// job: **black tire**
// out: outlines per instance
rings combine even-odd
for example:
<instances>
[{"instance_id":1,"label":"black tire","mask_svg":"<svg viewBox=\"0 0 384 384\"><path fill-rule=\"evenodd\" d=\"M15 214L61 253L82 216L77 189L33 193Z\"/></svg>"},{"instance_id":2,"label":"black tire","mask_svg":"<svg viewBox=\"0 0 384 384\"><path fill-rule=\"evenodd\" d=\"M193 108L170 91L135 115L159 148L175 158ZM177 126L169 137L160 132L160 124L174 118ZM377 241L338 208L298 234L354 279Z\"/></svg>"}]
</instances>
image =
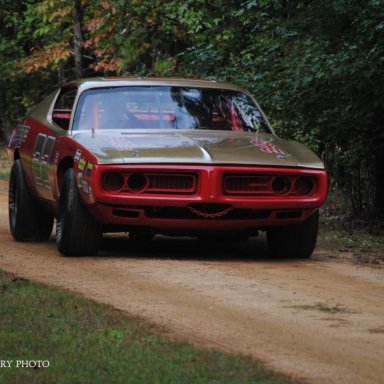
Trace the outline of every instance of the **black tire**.
<instances>
[{"instance_id":1,"label":"black tire","mask_svg":"<svg viewBox=\"0 0 384 384\"><path fill-rule=\"evenodd\" d=\"M68 169L64 177L60 193L58 216L56 227L56 242L59 252L66 256L84 256L95 255L100 247L101 237L101 226L91 215L88 210L84 205L80 196L74 174L73 169Z\"/></svg>"},{"instance_id":2,"label":"black tire","mask_svg":"<svg viewBox=\"0 0 384 384\"><path fill-rule=\"evenodd\" d=\"M282 258L293 258L302 259L309 258L312 254L317 242L318 225L319 215L318 210L315 213L302 223L295 225L288 226L272 227L267 230L267 239L269 250L273 257Z\"/></svg>"},{"instance_id":3,"label":"black tire","mask_svg":"<svg viewBox=\"0 0 384 384\"><path fill-rule=\"evenodd\" d=\"M11 170L9 182L9 193L8 197L9 217L9 222L10 228L13 238L17 241L45 241L49 239L51 235L53 226L53 216L45 211L40 205L36 199L29 191L25 178L24 172L19 159L14 162Z\"/></svg>"}]
</instances>

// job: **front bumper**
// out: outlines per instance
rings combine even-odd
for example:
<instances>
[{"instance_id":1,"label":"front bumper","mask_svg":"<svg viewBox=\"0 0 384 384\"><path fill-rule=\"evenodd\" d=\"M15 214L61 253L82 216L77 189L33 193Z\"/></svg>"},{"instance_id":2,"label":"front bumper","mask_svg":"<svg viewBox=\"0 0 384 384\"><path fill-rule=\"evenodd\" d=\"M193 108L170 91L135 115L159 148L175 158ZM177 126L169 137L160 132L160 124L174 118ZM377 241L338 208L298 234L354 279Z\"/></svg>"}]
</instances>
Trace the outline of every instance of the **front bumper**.
<instances>
[{"instance_id":1,"label":"front bumper","mask_svg":"<svg viewBox=\"0 0 384 384\"><path fill-rule=\"evenodd\" d=\"M169 165L146 165L118 166L95 166L89 178L82 174L80 186L85 183L89 183L89 188L80 188L83 199L93 216L104 225L117 230L132 227L149 227L158 232L177 231L186 232L211 231L241 231L279 225L292 225L303 221L325 203L328 187L326 170L319 170L301 168L234 166ZM103 175L107 172L142 172L173 173L182 172L196 175L196 188L186 194L180 193L153 193L125 191L107 191L103 184ZM287 178L293 180L303 176L311 178L314 182L313 190L305 196L299 196L294 193L273 194L271 191L250 193L226 193L224 184L226 175L239 175L243 177L251 175L260 175L264 178L273 177Z\"/></svg>"}]
</instances>

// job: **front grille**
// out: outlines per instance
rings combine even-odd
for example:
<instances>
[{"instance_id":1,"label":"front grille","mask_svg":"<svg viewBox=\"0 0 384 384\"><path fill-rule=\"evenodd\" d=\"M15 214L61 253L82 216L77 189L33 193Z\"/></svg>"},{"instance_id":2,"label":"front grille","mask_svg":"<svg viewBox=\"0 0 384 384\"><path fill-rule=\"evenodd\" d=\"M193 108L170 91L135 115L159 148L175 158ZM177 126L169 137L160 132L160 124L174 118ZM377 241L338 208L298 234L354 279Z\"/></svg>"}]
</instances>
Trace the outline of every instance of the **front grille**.
<instances>
[{"instance_id":1,"label":"front grille","mask_svg":"<svg viewBox=\"0 0 384 384\"><path fill-rule=\"evenodd\" d=\"M175 192L185 194L193 194L196 190L196 176L191 174L148 174L148 186L145 192L148 193L170 193Z\"/></svg>"},{"instance_id":2,"label":"front grille","mask_svg":"<svg viewBox=\"0 0 384 384\"><path fill-rule=\"evenodd\" d=\"M193 173L169 172L159 172L143 171L128 172L119 172L115 171L111 172L104 172L102 179L102 183L104 190L115 193L124 194L133 194L137 195L144 194L178 194L191 195L196 193L197 187L197 174Z\"/></svg>"},{"instance_id":3,"label":"front grille","mask_svg":"<svg viewBox=\"0 0 384 384\"><path fill-rule=\"evenodd\" d=\"M254 195L265 196L272 195L271 184L272 180L272 176L256 175L226 175L224 178L224 193L230 195Z\"/></svg>"},{"instance_id":4,"label":"front grille","mask_svg":"<svg viewBox=\"0 0 384 384\"><path fill-rule=\"evenodd\" d=\"M318 183L315 177L306 175L278 174L229 174L224 175L223 186L223 192L225 195L240 196L274 197L279 198L283 197L298 198L308 197L318 193Z\"/></svg>"}]
</instances>

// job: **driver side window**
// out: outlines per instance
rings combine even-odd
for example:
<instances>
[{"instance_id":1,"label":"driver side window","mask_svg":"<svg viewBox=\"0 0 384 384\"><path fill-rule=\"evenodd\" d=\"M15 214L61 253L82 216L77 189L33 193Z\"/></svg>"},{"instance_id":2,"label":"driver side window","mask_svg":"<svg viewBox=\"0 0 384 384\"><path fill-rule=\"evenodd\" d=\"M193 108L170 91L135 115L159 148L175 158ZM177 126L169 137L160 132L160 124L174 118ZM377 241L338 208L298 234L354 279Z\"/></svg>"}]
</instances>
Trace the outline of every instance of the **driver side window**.
<instances>
[{"instance_id":1,"label":"driver side window","mask_svg":"<svg viewBox=\"0 0 384 384\"><path fill-rule=\"evenodd\" d=\"M68 130L73 108L74 103L77 93L77 89L71 89L69 90L62 90L55 104L54 109L52 115L52 121L62 128Z\"/></svg>"}]
</instances>

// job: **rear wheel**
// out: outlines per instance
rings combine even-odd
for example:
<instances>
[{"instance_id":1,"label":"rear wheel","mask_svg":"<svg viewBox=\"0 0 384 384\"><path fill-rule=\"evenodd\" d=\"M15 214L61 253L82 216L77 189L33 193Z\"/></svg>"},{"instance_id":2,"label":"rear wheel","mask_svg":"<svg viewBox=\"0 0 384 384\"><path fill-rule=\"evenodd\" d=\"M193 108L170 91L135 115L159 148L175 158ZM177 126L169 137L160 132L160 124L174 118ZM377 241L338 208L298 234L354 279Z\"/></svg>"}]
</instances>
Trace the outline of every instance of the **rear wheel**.
<instances>
[{"instance_id":1,"label":"rear wheel","mask_svg":"<svg viewBox=\"0 0 384 384\"><path fill-rule=\"evenodd\" d=\"M283 258L298 258L303 259L308 258L311 256L316 245L317 238L319 214L317 210L315 213L302 223L295 225L288 226L272 227L267 230L267 239L269 250L274 257Z\"/></svg>"},{"instance_id":2,"label":"rear wheel","mask_svg":"<svg viewBox=\"0 0 384 384\"><path fill-rule=\"evenodd\" d=\"M53 216L43 210L36 199L29 192L20 160L19 159L14 162L12 167L9 182L9 222L12 235L16 241L44 241L48 240L52 232L53 222Z\"/></svg>"},{"instance_id":3,"label":"rear wheel","mask_svg":"<svg viewBox=\"0 0 384 384\"><path fill-rule=\"evenodd\" d=\"M74 174L73 169L68 169L64 177L60 194L58 216L56 227L56 241L59 252L66 256L84 256L96 254L99 248L101 239L101 226L91 215L88 210L84 205L80 196Z\"/></svg>"}]
</instances>

